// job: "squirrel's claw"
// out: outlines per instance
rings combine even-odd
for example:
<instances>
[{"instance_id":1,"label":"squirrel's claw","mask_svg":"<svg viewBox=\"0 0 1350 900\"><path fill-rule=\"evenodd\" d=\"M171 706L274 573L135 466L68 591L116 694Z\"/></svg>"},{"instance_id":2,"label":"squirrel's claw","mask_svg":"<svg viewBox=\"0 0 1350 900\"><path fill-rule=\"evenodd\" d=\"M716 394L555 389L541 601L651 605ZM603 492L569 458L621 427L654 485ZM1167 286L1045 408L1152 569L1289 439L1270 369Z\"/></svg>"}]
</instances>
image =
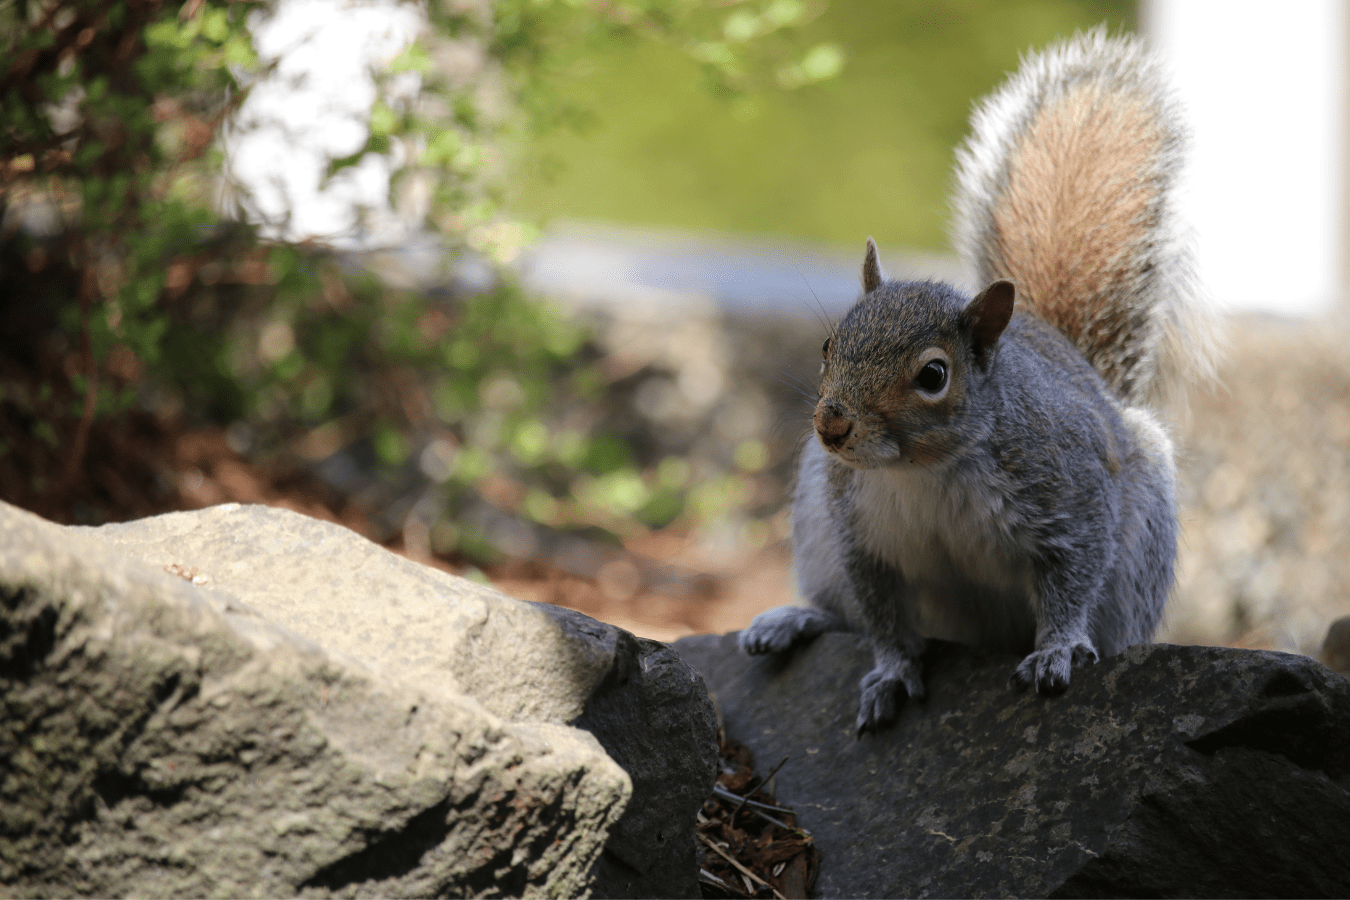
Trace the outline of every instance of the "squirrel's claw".
<instances>
[{"instance_id":1,"label":"squirrel's claw","mask_svg":"<svg viewBox=\"0 0 1350 900\"><path fill-rule=\"evenodd\" d=\"M859 711L856 720L856 734L859 738L866 732L874 732L891 723L895 718L903 701L907 698L908 694L902 681L898 679L875 678L875 670L863 679Z\"/></svg>"},{"instance_id":2,"label":"squirrel's claw","mask_svg":"<svg viewBox=\"0 0 1350 900\"><path fill-rule=\"evenodd\" d=\"M1028 689L1034 685L1038 693L1052 695L1063 693L1068 687L1072 667L1082 667L1097 662L1099 656L1095 648L1087 641L1049 647L1033 652L1024 659L1012 676L1013 683L1020 689Z\"/></svg>"},{"instance_id":3,"label":"squirrel's claw","mask_svg":"<svg viewBox=\"0 0 1350 900\"><path fill-rule=\"evenodd\" d=\"M917 667L911 660L903 659L898 663L890 665L880 664L867 674L860 683L861 693L859 710L856 722L856 734L859 738L865 733L878 731L893 722L906 698L923 700L925 692Z\"/></svg>"}]
</instances>

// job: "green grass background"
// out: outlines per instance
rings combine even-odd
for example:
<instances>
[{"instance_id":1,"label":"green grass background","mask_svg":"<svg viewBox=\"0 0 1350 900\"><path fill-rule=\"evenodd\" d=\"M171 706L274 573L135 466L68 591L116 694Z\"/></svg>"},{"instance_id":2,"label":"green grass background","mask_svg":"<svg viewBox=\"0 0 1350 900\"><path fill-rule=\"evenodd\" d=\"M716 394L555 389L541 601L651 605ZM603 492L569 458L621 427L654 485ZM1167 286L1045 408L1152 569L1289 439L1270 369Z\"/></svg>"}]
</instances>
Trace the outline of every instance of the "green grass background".
<instances>
[{"instance_id":1,"label":"green grass background","mask_svg":"<svg viewBox=\"0 0 1350 900\"><path fill-rule=\"evenodd\" d=\"M528 143L516 165L510 204L515 211L545 221L561 218L797 237L853 248L871 233L883 245L944 250L953 149L964 136L971 104L995 86L1026 51L1105 21L1114 33L1135 26L1135 3L1116 0L1049 0L924 3L907 0L832 0L827 11L791 40L798 49L831 40L847 54L843 72L833 80L793 91L771 90L743 97L725 97L707 88L697 67L676 52L620 43L587 61L559 89L594 114L582 130L559 130Z\"/></svg>"}]
</instances>

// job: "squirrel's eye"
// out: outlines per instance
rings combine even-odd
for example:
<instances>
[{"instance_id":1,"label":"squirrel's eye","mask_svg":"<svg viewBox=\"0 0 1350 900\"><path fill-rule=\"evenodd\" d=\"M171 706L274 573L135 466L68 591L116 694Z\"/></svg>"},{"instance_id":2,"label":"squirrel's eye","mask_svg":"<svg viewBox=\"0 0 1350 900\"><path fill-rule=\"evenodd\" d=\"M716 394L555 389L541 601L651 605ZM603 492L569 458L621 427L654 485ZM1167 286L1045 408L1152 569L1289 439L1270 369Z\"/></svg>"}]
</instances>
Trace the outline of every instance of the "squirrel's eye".
<instances>
[{"instance_id":1,"label":"squirrel's eye","mask_svg":"<svg viewBox=\"0 0 1350 900\"><path fill-rule=\"evenodd\" d=\"M915 382L920 389L928 393L935 393L941 390L946 383L948 374L947 364L941 360L935 359L925 364L915 378Z\"/></svg>"},{"instance_id":2,"label":"squirrel's eye","mask_svg":"<svg viewBox=\"0 0 1350 900\"><path fill-rule=\"evenodd\" d=\"M828 357L831 339L827 337L823 344L822 349L822 353L823 357Z\"/></svg>"}]
</instances>

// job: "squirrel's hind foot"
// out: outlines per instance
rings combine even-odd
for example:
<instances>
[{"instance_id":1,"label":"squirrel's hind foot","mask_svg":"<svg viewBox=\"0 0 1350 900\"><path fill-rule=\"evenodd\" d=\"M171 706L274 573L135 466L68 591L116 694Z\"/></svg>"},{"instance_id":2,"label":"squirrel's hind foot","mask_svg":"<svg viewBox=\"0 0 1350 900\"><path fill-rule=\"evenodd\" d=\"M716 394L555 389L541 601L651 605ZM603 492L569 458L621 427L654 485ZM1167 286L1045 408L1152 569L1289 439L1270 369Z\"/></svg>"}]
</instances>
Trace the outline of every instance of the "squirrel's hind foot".
<instances>
[{"instance_id":1,"label":"squirrel's hind foot","mask_svg":"<svg viewBox=\"0 0 1350 900\"><path fill-rule=\"evenodd\" d=\"M926 695L918 665L914 660L906 656L896 656L880 661L860 682L860 704L856 723L857 735L877 731L893 722L906 698L922 701Z\"/></svg>"},{"instance_id":2,"label":"squirrel's hind foot","mask_svg":"<svg viewBox=\"0 0 1350 900\"><path fill-rule=\"evenodd\" d=\"M1062 644L1038 650L1027 656L1016 669L1011 680L1020 690L1034 686L1038 693L1052 695L1063 693L1067 689L1073 667L1083 667L1098 662L1098 653L1090 643L1080 642L1072 644Z\"/></svg>"},{"instance_id":3,"label":"squirrel's hind foot","mask_svg":"<svg viewBox=\"0 0 1350 900\"><path fill-rule=\"evenodd\" d=\"M813 607L781 606L757 615L750 625L739 634L738 643L743 652L753 655L758 655L784 652L799 644L810 640L826 631L843 629L845 625L842 619L835 614Z\"/></svg>"}]
</instances>

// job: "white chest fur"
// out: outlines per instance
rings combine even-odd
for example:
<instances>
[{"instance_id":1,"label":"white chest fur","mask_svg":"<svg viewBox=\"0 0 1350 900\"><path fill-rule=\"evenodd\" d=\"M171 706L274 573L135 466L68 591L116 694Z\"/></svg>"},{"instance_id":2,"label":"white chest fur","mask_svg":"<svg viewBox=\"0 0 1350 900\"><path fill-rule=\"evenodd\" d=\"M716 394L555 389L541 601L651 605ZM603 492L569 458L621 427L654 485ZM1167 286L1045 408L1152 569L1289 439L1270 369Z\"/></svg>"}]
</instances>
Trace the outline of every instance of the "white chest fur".
<instances>
[{"instance_id":1,"label":"white chest fur","mask_svg":"<svg viewBox=\"0 0 1350 900\"><path fill-rule=\"evenodd\" d=\"M1034 630L1032 577L1029 556L1019 545L1000 496L995 490L967 488L960 483L971 479L949 479L922 466L903 466L857 471L852 488L858 535L864 548L900 571L909 586L914 622L924 635L1003 649L1021 648Z\"/></svg>"}]
</instances>

